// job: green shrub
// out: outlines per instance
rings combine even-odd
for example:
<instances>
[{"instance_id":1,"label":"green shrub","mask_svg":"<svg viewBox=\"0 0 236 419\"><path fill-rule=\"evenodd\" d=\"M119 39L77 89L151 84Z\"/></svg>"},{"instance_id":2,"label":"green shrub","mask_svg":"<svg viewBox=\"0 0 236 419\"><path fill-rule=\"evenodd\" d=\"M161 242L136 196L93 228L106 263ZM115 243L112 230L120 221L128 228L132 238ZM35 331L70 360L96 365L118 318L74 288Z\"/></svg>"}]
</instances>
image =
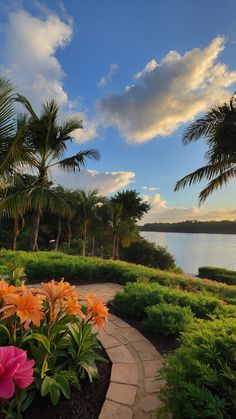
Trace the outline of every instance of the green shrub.
<instances>
[{"instance_id":1,"label":"green shrub","mask_svg":"<svg viewBox=\"0 0 236 419\"><path fill-rule=\"evenodd\" d=\"M182 332L186 330L193 323L194 317L190 308L191 307L180 307L176 305L168 304L164 303L160 303L160 304L149 307L146 308L147 318L144 323L148 327L156 332L160 333L164 335L177 335Z\"/></svg>"},{"instance_id":2,"label":"green shrub","mask_svg":"<svg viewBox=\"0 0 236 419\"><path fill-rule=\"evenodd\" d=\"M207 278L220 282L230 285L236 285L236 271L224 269L224 268L213 267L209 266L204 266L206 267L200 267L198 270L198 276L201 278Z\"/></svg>"},{"instance_id":3,"label":"green shrub","mask_svg":"<svg viewBox=\"0 0 236 419\"><path fill-rule=\"evenodd\" d=\"M203 419L207 418L222 419L231 419L236 417L236 399L235 395L236 371L235 365L236 353L236 321L233 319L223 319L225 320L205 321L199 321L196 327L183 334L180 341L180 347L172 354L167 356L164 369L160 377L168 382L166 386L161 392L162 396L168 411L170 411L175 419Z\"/></svg>"},{"instance_id":4,"label":"green shrub","mask_svg":"<svg viewBox=\"0 0 236 419\"><path fill-rule=\"evenodd\" d=\"M162 286L155 283L148 285L140 283L136 283L134 284L127 284L125 288L125 292L118 292L115 297L114 302L118 309L126 315L134 318L141 319L145 318L145 309L150 306L162 303L173 304L182 307L190 307L194 315L199 318L209 318L210 315L219 315L219 313L227 315L227 311L231 307L229 316L236 313L236 309L235 306L229 306L225 305L217 298L205 295L201 295L189 292Z\"/></svg>"},{"instance_id":5,"label":"green shrub","mask_svg":"<svg viewBox=\"0 0 236 419\"><path fill-rule=\"evenodd\" d=\"M161 246L156 246L156 244L148 241L142 238L141 240L131 244L129 247L122 249L122 259L128 262L139 264L165 270L169 269L174 268L174 260L173 256L169 253L165 247Z\"/></svg>"},{"instance_id":6,"label":"green shrub","mask_svg":"<svg viewBox=\"0 0 236 419\"><path fill-rule=\"evenodd\" d=\"M5 264L13 263L17 266L23 266L29 281L35 281L40 282L43 280L48 280L54 278L59 280L63 277L68 281L72 280L77 283L85 282L89 281L94 282L115 282L123 285L129 282L135 282L139 279L144 279L152 282L156 282L168 288L174 288L178 287L182 290L187 290L197 294L200 293L212 295L219 297L231 304L236 304L236 286L230 286L212 281L156 269L120 261L104 260L100 258L92 257L85 257L68 255L60 252L29 252L19 251L15 252L9 251L0 251L0 273Z\"/></svg>"}]
</instances>

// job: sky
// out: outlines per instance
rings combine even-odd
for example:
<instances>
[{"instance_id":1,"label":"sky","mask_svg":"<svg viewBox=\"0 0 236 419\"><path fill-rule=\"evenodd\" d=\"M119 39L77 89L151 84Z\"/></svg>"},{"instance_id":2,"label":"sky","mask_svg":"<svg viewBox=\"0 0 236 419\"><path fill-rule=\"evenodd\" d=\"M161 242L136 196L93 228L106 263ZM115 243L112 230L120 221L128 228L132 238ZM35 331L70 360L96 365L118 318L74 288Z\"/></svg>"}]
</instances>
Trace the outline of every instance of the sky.
<instances>
[{"instance_id":1,"label":"sky","mask_svg":"<svg viewBox=\"0 0 236 419\"><path fill-rule=\"evenodd\" d=\"M185 128L210 107L217 103L224 103L236 89L236 0L230 0L126 0L51 0L46 1L24 0L0 0L0 43L1 49L0 74L12 80L18 91L28 97L38 113L41 103L48 98L54 98L60 106L62 120L71 115L78 115L83 121L84 130L75 131L74 142L68 147L68 155L87 148L98 148L102 158L97 162L88 162L86 169L78 173L67 174L55 171L51 174L53 181L72 189L84 188L89 189L98 188L101 194L111 194L124 189L136 189L152 206L150 212L144 217L143 222L180 221L191 219L207 220L236 219L235 181L212 195L202 207L198 208L198 194L205 184L196 185L174 193L174 187L177 180L203 165L206 148L203 140L184 147L181 139Z\"/></svg>"}]
</instances>

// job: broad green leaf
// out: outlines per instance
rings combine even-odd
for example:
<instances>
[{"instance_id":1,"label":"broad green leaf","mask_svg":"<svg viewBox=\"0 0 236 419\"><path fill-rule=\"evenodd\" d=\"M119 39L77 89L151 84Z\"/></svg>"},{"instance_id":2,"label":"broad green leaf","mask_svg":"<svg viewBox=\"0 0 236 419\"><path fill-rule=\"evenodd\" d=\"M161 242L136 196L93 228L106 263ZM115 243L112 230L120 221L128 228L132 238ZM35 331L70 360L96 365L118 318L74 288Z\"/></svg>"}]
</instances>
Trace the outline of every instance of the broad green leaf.
<instances>
[{"instance_id":1,"label":"broad green leaf","mask_svg":"<svg viewBox=\"0 0 236 419\"><path fill-rule=\"evenodd\" d=\"M68 399L69 399L71 395L71 391L68 379L65 376L61 375L57 375L55 378L55 379L61 390L64 396Z\"/></svg>"},{"instance_id":2,"label":"broad green leaf","mask_svg":"<svg viewBox=\"0 0 236 419\"><path fill-rule=\"evenodd\" d=\"M43 381L42 383L41 390L41 396L43 396L43 397L50 393L53 382L53 381L50 377L46 376Z\"/></svg>"},{"instance_id":3,"label":"broad green leaf","mask_svg":"<svg viewBox=\"0 0 236 419\"><path fill-rule=\"evenodd\" d=\"M50 342L47 337L41 334L37 333L33 333L32 336L32 338L43 344L43 345L47 351L48 352L50 353Z\"/></svg>"},{"instance_id":4,"label":"broad green leaf","mask_svg":"<svg viewBox=\"0 0 236 419\"><path fill-rule=\"evenodd\" d=\"M60 397L60 388L58 384L54 383L53 383L51 387L50 392L51 399L53 406L56 406L58 404Z\"/></svg>"}]
</instances>

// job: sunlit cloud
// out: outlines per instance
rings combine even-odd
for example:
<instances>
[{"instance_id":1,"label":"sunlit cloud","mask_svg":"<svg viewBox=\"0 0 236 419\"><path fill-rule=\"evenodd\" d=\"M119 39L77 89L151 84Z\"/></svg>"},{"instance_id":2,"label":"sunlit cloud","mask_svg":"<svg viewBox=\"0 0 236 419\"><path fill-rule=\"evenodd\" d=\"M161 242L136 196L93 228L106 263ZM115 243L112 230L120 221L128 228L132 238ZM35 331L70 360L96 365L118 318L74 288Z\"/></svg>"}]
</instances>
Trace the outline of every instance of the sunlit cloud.
<instances>
[{"instance_id":1,"label":"sunlit cloud","mask_svg":"<svg viewBox=\"0 0 236 419\"><path fill-rule=\"evenodd\" d=\"M147 63L143 70L137 73L134 78L135 83L126 87L123 93L109 95L101 99L97 105L100 118L104 126L115 126L129 142L143 143L157 136L165 137L171 135L180 125L192 120L195 116L204 111L211 105L226 100L229 95L228 89L236 80L236 70L230 71L225 64L219 61L219 56L225 46L223 37L217 37L205 48L195 48L182 55L175 51L169 51L159 63L154 59Z\"/></svg>"},{"instance_id":2,"label":"sunlit cloud","mask_svg":"<svg viewBox=\"0 0 236 419\"><path fill-rule=\"evenodd\" d=\"M82 188L89 189L98 189L99 193L103 195L109 194L114 192L120 189L125 187L135 180L135 173L130 171L101 172L93 170L82 170L81 172L69 173L63 173L57 169L51 173L52 178L54 182L59 184L67 188L72 189L78 189Z\"/></svg>"},{"instance_id":3,"label":"sunlit cloud","mask_svg":"<svg viewBox=\"0 0 236 419\"><path fill-rule=\"evenodd\" d=\"M192 207L172 207L168 205L166 200L163 200L159 194L155 194L151 195L144 195L143 197L146 202L150 203L151 209L143 218L141 222L142 224L146 223L161 222L177 222L189 220L197 220L204 221L213 220L217 221L229 219L230 220L236 220L236 209L221 208L217 209L212 209Z\"/></svg>"}]
</instances>

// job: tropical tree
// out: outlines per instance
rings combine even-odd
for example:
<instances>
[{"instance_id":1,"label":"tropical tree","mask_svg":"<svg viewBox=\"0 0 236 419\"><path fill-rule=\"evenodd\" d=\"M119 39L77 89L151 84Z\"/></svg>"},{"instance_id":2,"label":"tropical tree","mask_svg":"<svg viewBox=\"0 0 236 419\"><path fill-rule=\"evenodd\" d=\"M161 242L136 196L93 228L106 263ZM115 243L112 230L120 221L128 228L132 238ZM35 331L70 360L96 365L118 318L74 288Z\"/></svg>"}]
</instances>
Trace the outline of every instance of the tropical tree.
<instances>
[{"instance_id":1,"label":"tropical tree","mask_svg":"<svg viewBox=\"0 0 236 419\"><path fill-rule=\"evenodd\" d=\"M222 187L236 177L236 96L235 93L227 103L215 106L206 113L203 117L198 119L187 128L183 137L183 143L186 144L205 138L208 149L204 156L206 164L195 171L185 176L176 183L175 191L206 179L208 182L207 186L202 190L199 196L199 203L202 204L210 194Z\"/></svg>"},{"instance_id":2,"label":"tropical tree","mask_svg":"<svg viewBox=\"0 0 236 419\"><path fill-rule=\"evenodd\" d=\"M124 247L129 245L129 244L138 240L139 239L137 230L135 224L132 220L125 218L124 213L124 208L122 204L111 200L109 205L110 209L110 220L109 224L113 235L113 257L112 255L113 260L119 259L119 251L120 243L122 243Z\"/></svg>"},{"instance_id":3,"label":"tropical tree","mask_svg":"<svg viewBox=\"0 0 236 419\"><path fill-rule=\"evenodd\" d=\"M125 220L130 220L134 222L135 223L142 218L142 216L150 210L150 205L142 199L142 198L136 190L131 190L127 189L129 190L124 190L115 194L112 198L111 196L111 202L117 203L121 204L123 208L122 211L122 219Z\"/></svg>"},{"instance_id":4,"label":"tropical tree","mask_svg":"<svg viewBox=\"0 0 236 419\"><path fill-rule=\"evenodd\" d=\"M101 198L97 195L98 191L96 189L87 191L80 189L82 190L75 191L74 194L77 203L78 213L79 218L80 216L82 234L83 246L83 256L86 256L87 251L87 247L88 233L89 226L96 217L96 213L97 207L101 202Z\"/></svg>"},{"instance_id":5,"label":"tropical tree","mask_svg":"<svg viewBox=\"0 0 236 419\"><path fill-rule=\"evenodd\" d=\"M41 214L43 210L47 209L52 212L57 213L66 214L68 207L65 201L58 192L57 188L52 187L49 177L51 169L57 168L63 171L71 171L80 170L85 164L87 159L99 159L99 154L97 150L91 149L80 151L74 155L69 157L64 157L68 147L68 143L72 141L72 136L74 131L82 128L82 122L77 118L70 117L63 122L59 122L59 108L54 100L46 101L42 106L41 114L38 116L30 103L24 96L18 94L16 100L23 105L28 114L28 118L21 127L21 132L15 140L15 143L22 146L20 150L24 149L24 157L20 152L14 156L14 143L10 143L6 154L11 155L14 157L14 167L18 170L21 165L33 170L36 175L36 180L22 195L21 200L27 205L29 210L33 210L32 225L30 245L31 250L37 249L37 241ZM14 205L17 203L12 201L7 203L10 211L10 204Z\"/></svg>"}]
</instances>

